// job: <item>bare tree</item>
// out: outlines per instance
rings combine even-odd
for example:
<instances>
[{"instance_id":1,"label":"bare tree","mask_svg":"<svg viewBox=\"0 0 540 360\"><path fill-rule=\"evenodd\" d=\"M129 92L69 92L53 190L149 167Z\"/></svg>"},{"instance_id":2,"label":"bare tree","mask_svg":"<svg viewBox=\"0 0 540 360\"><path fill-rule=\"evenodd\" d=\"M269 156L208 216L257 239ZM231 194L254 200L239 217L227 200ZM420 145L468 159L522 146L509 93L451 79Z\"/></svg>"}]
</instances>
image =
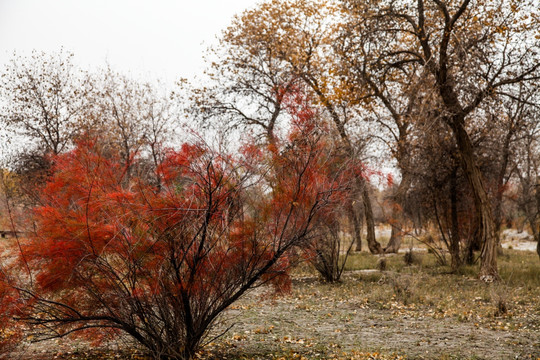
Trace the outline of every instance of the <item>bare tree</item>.
<instances>
[{"instance_id":1,"label":"bare tree","mask_svg":"<svg viewBox=\"0 0 540 360\"><path fill-rule=\"evenodd\" d=\"M284 96L300 88L308 93L334 125L334 131L344 150L352 159L360 157L369 138L357 131L355 102L346 96L339 77L335 76L337 64L333 61L332 50L333 39L337 33L333 27L333 14L340 13L336 3L315 1L294 1L288 2L270 1L244 13L234 19L232 24L224 34L222 46L226 54L217 65L221 71L213 74L221 74L224 70L228 76L218 76L224 80L226 86L221 86L217 92L235 96L233 104L227 101L219 101L222 105L217 107L235 115L235 121L230 121L230 125L237 126L239 119L243 125L255 126L264 131L267 138L271 140L273 136L269 131L274 131L276 122L282 109ZM382 253L382 248L375 238L374 222L369 187L365 178L360 177L356 179L358 188L355 196L361 198L366 219L368 248L375 253ZM361 244L361 225L359 207L351 205L356 200L352 199L348 209L356 242ZM204 96L199 103L205 103Z\"/></svg>"},{"instance_id":2,"label":"bare tree","mask_svg":"<svg viewBox=\"0 0 540 360\"><path fill-rule=\"evenodd\" d=\"M480 106L497 91L501 91L512 84L535 81L538 77L540 62L535 51L539 46L537 17L530 22L530 12L539 11L530 1L470 1L418 0L415 5L401 2L373 0L369 1L346 1L346 7L374 24L370 27L377 38L391 39L380 56L388 65L410 63L419 64L420 75L428 78L440 99L439 118L452 129L459 153L462 166L472 189L483 247L480 276L487 281L498 278L496 255L496 236L492 211L483 176L478 169L474 146L468 128L471 122L482 117ZM484 117L481 121L490 121Z\"/></svg>"},{"instance_id":3,"label":"bare tree","mask_svg":"<svg viewBox=\"0 0 540 360\"><path fill-rule=\"evenodd\" d=\"M0 120L5 127L25 140L44 153L58 154L72 146L72 140L84 130L82 123L86 121L83 116L90 106L89 99L94 87L87 74L75 68L72 63L73 54L61 52L52 55L34 51L30 57L14 57L3 72L0 88L0 95L3 99Z\"/></svg>"},{"instance_id":4,"label":"bare tree","mask_svg":"<svg viewBox=\"0 0 540 360\"><path fill-rule=\"evenodd\" d=\"M516 109L520 115L526 120L525 125L519 129L518 138L518 145L516 146L517 156L513 158L515 170L515 177L518 181L518 192L517 201L518 207L524 215L527 222L535 239L538 243L537 250L540 256L540 177L538 170L540 162L540 125L539 113L540 108L537 101L538 91L531 93L532 97L526 102L521 102Z\"/></svg>"}]
</instances>

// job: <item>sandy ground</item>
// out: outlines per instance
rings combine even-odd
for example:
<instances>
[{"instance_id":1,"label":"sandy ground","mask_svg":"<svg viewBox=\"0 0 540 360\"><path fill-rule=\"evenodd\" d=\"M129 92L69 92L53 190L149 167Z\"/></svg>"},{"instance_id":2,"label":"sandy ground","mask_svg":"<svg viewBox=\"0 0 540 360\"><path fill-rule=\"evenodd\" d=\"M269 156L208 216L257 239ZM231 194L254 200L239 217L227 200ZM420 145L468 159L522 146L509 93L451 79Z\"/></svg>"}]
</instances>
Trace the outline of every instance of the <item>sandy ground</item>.
<instances>
[{"instance_id":1,"label":"sandy ground","mask_svg":"<svg viewBox=\"0 0 540 360\"><path fill-rule=\"evenodd\" d=\"M518 250L535 252L537 244L532 235L525 231L519 232L514 229L507 229L502 232L502 247L508 249L510 248ZM381 227L376 227L377 238L383 238L387 239L391 236L391 231L389 227ZM410 250L409 244L409 238L405 236L401 247L399 251L400 253L404 253ZM424 247L416 247L416 246L411 249L414 251L424 252L428 250Z\"/></svg>"},{"instance_id":2,"label":"sandy ground","mask_svg":"<svg viewBox=\"0 0 540 360\"><path fill-rule=\"evenodd\" d=\"M480 326L472 321L463 322L451 317L438 316L436 312L405 310L397 303L387 309L375 309L355 299L338 301L325 304L326 297L314 291L311 295L310 279L303 283L295 283L297 289L291 296L275 299L269 299L256 290L226 313L227 325L233 324L229 332L215 343L211 343L208 348L214 355L213 359L276 359L284 355L288 359L299 359L303 356L308 359L349 359L354 352L376 352L403 355L408 359L471 359L479 360L540 359L540 334L538 330L540 314L518 321L527 321L530 325L518 330L512 329L512 323L502 320L499 327L494 329ZM8 359L88 359L88 345L83 343L70 343L61 340L42 344L36 344L14 354Z\"/></svg>"},{"instance_id":3,"label":"sandy ground","mask_svg":"<svg viewBox=\"0 0 540 360\"><path fill-rule=\"evenodd\" d=\"M503 240L502 247L507 249L511 247L512 248L518 250L535 252L537 244L534 240L533 236L526 231L520 233L514 229L507 229L502 232Z\"/></svg>"},{"instance_id":4,"label":"sandy ground","mask_svg":"<svg viewBox=\"0 0 540 360\"><path fill-rule=\"evenodd\" d=\"M272 359L272 354L301 354L311 359L347 358L346 354L357 351L373 351L406 355L406 359L540 359L540 313L496 321L494 326L470 319L464 321L454 316L447 317L432 310L408 308L397 302L391 303L385 308L369 305L354 296L342 298L329 296L321 290L315 278L296 279L292 294L282 298L275 298L261 294L261 290L256 290L234 305L226 314L226 327L232 326L228 333L208 347L218 358L229 359L249 358L262 359ZM89 359L84 354L92 348L86 343L61 339L35 344L27 344L14 353L2 359ZM503 234L505 238L503 247L526 251L536 251L536 244L530 235L507 229ZM348 272L345 276L344 284L351 287L362 286L359 272ZM126 343L114 343L108 348L113 350L124 347ZM378 270L364 270L373 272Z\"/></svg>"},{"instance_id":5,"label":"sandy ground","mask_svg":"<svg viewBox=\"0 0 540 360\"><path fill-rule=\"evenodd\" d=\"M237 309L228 313L236 322L226 339L226 344L232 344L233 350L228 350L232 359L236 355L266 359L263 354L296 352L312 359L324 359L358 351L371 351L406 355L407 359L535 359L540 358L540 334L538 330L540 314L524 319L502 320L492 328L480 325L474 321L461 321L454 317L439 316L436 312L406 308L397 303L391 304L388 309L379 309L368 306L357 299L333 301L325 305L325 294L311 293L313 302L297 294L309 293L311 289L309 284L295 284L297 297L293 296L272 301L257 302L255 297L244 299ZM513 321L525 321L529 324L518 330L512 327ZM356 281L353 277L344 281Z\"/></svg>"}]
</instances>

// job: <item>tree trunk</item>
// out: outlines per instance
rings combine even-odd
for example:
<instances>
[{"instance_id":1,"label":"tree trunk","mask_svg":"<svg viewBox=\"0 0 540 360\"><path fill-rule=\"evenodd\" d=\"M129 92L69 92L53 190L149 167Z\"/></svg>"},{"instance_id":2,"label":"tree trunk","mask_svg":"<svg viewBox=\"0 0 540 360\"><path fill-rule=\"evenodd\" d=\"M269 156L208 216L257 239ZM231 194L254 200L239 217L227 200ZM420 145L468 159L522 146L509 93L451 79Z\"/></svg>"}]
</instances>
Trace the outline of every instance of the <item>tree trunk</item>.
<instances>
[{"instance_id":1,"label":"tree trunk","mask_svg":"<svg viewBox=\"0 0 540 360\"><path fill-rule=\"evenodd\" d=\"M536 250L539 257L540 257L540 237L538 237L537 240L537 245Z\"/></svg>"},{"instance_id":2,"label":"tree trunk","mask_svg":"<svg viewBox=\"0 0 540 360\"><path fill-rule=\"evenodd\" d=\"M502 190L496 189L497 193L495 197L494 216L494 223L497 251L498 255L503 255L502 243L501 241L502 213Z\"/></svg>"},{"instance_id":3,"label":"tree trunk","mask_svg":"<svg viewBox=\"0 0 540 360\"><path fill-rule=\"evenodd\" d=\"M472 144L469 136L464 127L464 116L458 114L451 118L450 125L452 127L456 140L463 169L471 186L474 197L475 206L479 223L478 224L479 236L482 242L481 264L480 271L480 278L485 281L491 281L499 279L497 267L497 243L494 223L488 196L484 186L481 173L476 164Z\"/></svg>"},{"instance_id":4,"label":"tree trunk","mask_svg":"<svg viewBox=\"0 0 540 360\"><path fill-rule=\"evenodd\" d=\"M353 240L355 244L355 251L358 252L362 251L362 236L361 238L362 224L361 218L359 215L359 211L355 208L354 204L351 204L349 210L349 219L353 226Z\"/></svg>"},{"instance_id":5,"label":"tree trunk","mask_svg":"<svg viewBox=\"0 0 540 360\"><path fill-rule=\"evenodd\" d=\"M403 234L404 221L403 212L403 207L405 203L407 191L409 190L411 183L411 177L407 172L402 170L402 179L393 197L394 204L392 208L392 215L391 224L392 228L390 240L384 250L385 253L397 253L401 245Z\"/></svg>"},{"instance_id":6,"label":"tree trunk","mask_svg":"<svg viewBox=\"0 0 540 360\"><path fill-rule=\"evenodd\" d=\"M482 247L481 239L479 237L479 223L477 214L475 213L471 223L471 228L468 241L467 241L465 253L465 260L466 264L471 265L475 263L474 251L479 251Z\"/></svg>"},{"instance_id":7,"label":"tree trunk","mask_svg":"<svg viewBox=\"0 0 540 360\"><path fill-rule=\"evenodd\" d=\"M457 172L457 169L455 166L452 173L451 182L450 196L451 206L451 231L450 246L451 264L452 270L456 271L461 265L460 248L460 238L457 206L458 200Z\"/></svg>"},{"instance_id":8,"label":"tree trunk","mask_svg":"<svg viewBox=\"0 0 540 360\"><path fill-rule=\"evenodd\" d=\"M539 224L537 218L537 216L533 214L532 215L530 210L525 210L526 218L526 220L530 227L534 239L537 243L536 251L537 251L539 258L540 256L540 231ZM537 193L536 198L537 203L535 211L540 211L540 203L539 194L540 184L538 184L537 186L536 184L536 189Z\"/></svg>"},{"instance_id":9,"label":"tree trunk","mask_svg":"<svg viewBox=\"0 0 540 360\"><path fill-rule=\"evenodd\" d=\"M514 133L511 126L506 135L502 148L501 164L497 176L497 178L494 211L494 222L498 253L500 255L502 255L501 233L502 219L503 215L502 210L502 204L505 182L505 176L507 172L508 165L510 156L510 145Z\"/></svg>"},{"instance_id":10,"label":"tree trunk","mask_svg":"<svg viewBox=\"0 0 540 360\"><path fill-rule=\"evenodd\" d=\"M367 231L366 242L367 240L369 250L373 254L379 254L383 253L383 249L379 242L377 242L375 234L375 229L373 213L372 209L371 202L369 195L369 191L368 187L366 183L363 184L362 196L365 212Z\"/></svg>"},{"instance_id":11,"label":"tree trunk","mask_svg":"<svg viewBox=\"0 0 540 360\"><path fill-rule=\"evenodd\" d=\"M537 229L536 230L536 232L537 236L535 236L536 240L536 252L540 258L540 233L539 222L537 218L535 224L531 224L531 228ZM540 176L536 178L536 184L535 188L536 196L536 204L537 214L540 214Z\"/></svg>"},{"instance_id":12,"label":"tree trunk","mask_svg":"<svg viewBox=\"0 0 540 360\"><path fill-rule=\"evenodd\" d=\"M400 211L393 209L392 214L392 221L391 226L392 226L390 239L387 245L384 249L384 253L398 253L402 240L401 224L403 219Z\"/></svg>"},{"instance_id":13,"label":"tree trunk","mask_svg":"<svg viewBox=\"0 0 540 360\"><path fill-rule=\"evenodd\" d=\"M540 231L538 222L535 215L531 215L530 211L526 210L525 209L526 219L526 220L530 227L534 239L537 243L537 245L536 250L540 258ZM539 199L537 197L537 206L538 210L540 210L540 206L538 202ZM537 190L538 192L538 188L537 186Z\"/></svg>"}]
</instances>

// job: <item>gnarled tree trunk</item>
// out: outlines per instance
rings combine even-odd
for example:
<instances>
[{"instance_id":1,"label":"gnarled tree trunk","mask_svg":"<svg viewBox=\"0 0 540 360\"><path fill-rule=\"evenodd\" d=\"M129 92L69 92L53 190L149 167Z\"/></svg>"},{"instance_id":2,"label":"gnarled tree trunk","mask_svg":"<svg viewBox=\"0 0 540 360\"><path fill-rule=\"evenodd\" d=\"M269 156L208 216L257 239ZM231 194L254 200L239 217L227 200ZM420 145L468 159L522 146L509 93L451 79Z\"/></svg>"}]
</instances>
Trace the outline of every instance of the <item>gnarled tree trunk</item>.
<instances>
[{"instance_id":1,"label":"gnarled tree trunk","mask_svg":"<svg viewBox=\"0 0 540 360\"><path fill-rule=\"evenodd\" d=\"M379 242L376 240L375 231L374 219L371 202L369 195L369 190L367 185L364 181L362 193L362 197L364 205L366 222L367 232L366 240L368 244L369 251L373 254L379 254L383 253L383 249Z\"/></svg>"},{"instance_id":2,"label":"gnarled tree trunk","mask_svg":"<svg viewBox=\"0 0 540 360\"><path fill-rule=\"evenodd\" d=\"M494 223L489 199L483 183L482 175L476 164L471 140L464 127L464 115L457 114L450 119L449 124L452 128L458 146L459 154L463 169L471 186L479 224L478 223L479 236L482 242L482 250L480 274L480 278L486 281L491 281L499 279L497 267L497 242Z\"/></svg>"}]
</instances>

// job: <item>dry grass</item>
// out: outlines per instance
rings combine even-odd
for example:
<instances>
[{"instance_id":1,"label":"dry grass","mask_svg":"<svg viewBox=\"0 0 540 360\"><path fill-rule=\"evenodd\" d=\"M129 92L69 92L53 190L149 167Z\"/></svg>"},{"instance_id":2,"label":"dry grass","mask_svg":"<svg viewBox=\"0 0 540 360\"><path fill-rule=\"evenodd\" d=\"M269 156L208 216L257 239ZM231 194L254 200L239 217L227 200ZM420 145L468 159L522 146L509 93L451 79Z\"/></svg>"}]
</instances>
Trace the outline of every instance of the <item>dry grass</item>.
<instances>
[{"instance_id":1,"label":"dry grass","mask_svg":"<svg viewBox=\"0 0 540 360\"><path fill-rule=\"evenodd\" d=\"M426 253L415 253L416 260L408 266L402 254L386 256L386 271L377 270L378 257L365 253L355 253L348 259L346 271L340 284L328 284L319 282L316 272L304 264L293 271L293 290L289 295L274 297L268 288L257 289L235 304L225 315L221 330L233 325L227 334L209 344L200 355L200 359L310 359L472 359L540 359L540 263L536 253L508 250L498 259L502 282L495 284L486 284L476 279L477 266L465 266L457 273L451 273L450 268L438 265L433 255ZM27 350L25 359L40 359L39 350ZM85 359L85 356L73 354L57 355L59 359ZM129 359L135 354L114 352L115 359ZM112 352L104 353L103 358L110 358Z\"/></svg>"},{"instance_id":2,"label":"dry grass","mask_svg":"<svg viewBox=\"0 0 540 360\"><path fill-rule=\"evenodd\" d=\"M304 266L296 270L293 290L291 295L270 300L260 292L254 293L237 304L228 314L234 327L222 340L207 347L208 358L246 359L397 359L402 357L412 359L537 359L540 355L540 262L534 253L506 250L506 255L498 259L502 281L496 284L486 284L476 279L477 266L465 266L456 274L451 273L449 267L439 265L430 253L414 253L417 258L413 265L407 265L402 254L386 257L387 267L385 271L376 270L378 258L365 253L355 254L350 257L343 281L338 284L323 284L318 281L315 273Z\"/></svg>"}]
</instances>

